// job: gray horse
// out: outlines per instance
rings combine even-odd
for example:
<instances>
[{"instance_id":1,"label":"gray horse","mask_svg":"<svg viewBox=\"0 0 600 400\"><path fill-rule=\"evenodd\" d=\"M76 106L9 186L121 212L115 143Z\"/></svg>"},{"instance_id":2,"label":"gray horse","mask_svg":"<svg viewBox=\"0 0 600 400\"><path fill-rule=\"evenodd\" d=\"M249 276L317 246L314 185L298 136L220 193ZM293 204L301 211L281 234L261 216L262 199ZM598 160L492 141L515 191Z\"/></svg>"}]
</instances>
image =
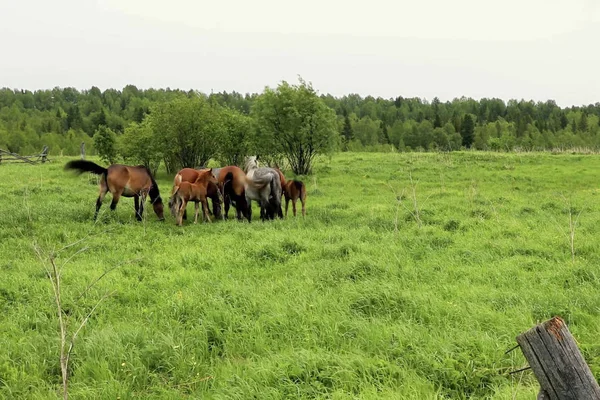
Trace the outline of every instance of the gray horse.
<instances>
[{"instance_id":1,"label":"gray horse","mask_svg":"<svg viewBox=\"0 0 600 400\"><path fill-rule=\"evenodd\" d=\"M274 219L276 214L283 219L281 204L282 188L279 174L275 169L267 167L258 167L258 156L251 156L246 159L244 171L246 175L245 195L249 206L252 200L256 201L260 204L261 210L261 220ZM251 216L251 206L248 214Z\"/></svg>"}]
</instances>

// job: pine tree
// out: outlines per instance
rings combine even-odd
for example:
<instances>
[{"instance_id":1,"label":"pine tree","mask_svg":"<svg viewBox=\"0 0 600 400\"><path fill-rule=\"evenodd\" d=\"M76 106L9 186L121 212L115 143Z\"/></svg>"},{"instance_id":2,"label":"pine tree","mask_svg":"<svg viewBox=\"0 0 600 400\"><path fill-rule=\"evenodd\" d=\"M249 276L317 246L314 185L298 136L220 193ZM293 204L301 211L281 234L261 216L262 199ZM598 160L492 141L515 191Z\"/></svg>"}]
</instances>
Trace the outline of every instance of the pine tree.
<instances>
[{"instance_id":1,"label":"pine tree","mask_svg":"<svg viewBox=\"0 0 600 400\"><path fill-rule=\"evenodd\" d=\"M438 112L436 112L434 120L434 125L433 123L434 128L441 128L442 126L442 122Z\"/></svg>"},{"instance_id":2,"label":"pine tree","mask_svg":"<svg viewBox=\"0 0 600 400\"><path fill-rule=\"evenodd\" d=\"M588 128L588 122L586 113L584 112L581 117L579 123L578 130L582 132L587 132Z\"/></svg>"},{"instance_id":3,"label":"pine tree","mask_svg":"<svg viewBox=\"0 0 600 400\"><path fill-rule=\"evenodd\" d=\"M380 143L383 144L388 144L390 143L388 131L387 126L382 120L380 123L380 132L381 136L379 140Z\"/></svg>"},{"instance_id":4,"label":"pine tree","mask_svg":"<svg viewBox=\"0 0 600 400\"><path fill-rule=\"evenodd\" d=\"M343 135L344 143L344 147L346 151L347 149L348 144L353 138L353 131L350 119L346 110L344 110L344 124L342 133Z\"/></svg>"},{"instance_id":5,"label":"pine tree","mask_svg":"<svg viewBox=\"0 0 600 400\"><path fill-rule=\"evenodd\" d=\"M97 126L105 126L107 125L107 121L105 111L104 113L104 108L102 108L99 114L96 123L97 121Z\"/></svg>"},{"instance_id":6,"label":"pine tree","mask_svg":"<svg viewBox=\"0 0 600 400\"><path fill-rule=\"evenodd\" d=\"M474 122L472 116L469 114L465 114L462 121L460 132L462 139L462 145L466 147L466 148L470 148L474 140Z\"/></svg>"}]
</instances>

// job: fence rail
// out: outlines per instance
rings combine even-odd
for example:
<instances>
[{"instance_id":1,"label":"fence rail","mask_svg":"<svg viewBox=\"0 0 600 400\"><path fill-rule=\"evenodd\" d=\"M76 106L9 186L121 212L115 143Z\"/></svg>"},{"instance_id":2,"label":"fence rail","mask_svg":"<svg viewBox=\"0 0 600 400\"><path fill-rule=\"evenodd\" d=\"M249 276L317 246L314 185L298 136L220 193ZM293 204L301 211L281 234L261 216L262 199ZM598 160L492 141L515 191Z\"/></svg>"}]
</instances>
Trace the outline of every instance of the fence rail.
<instances>
[{"instance_id":1,"label":"fence rail","mask_svg":"<svg viewBox=\"0 0 600 400\"><path fill-rule=\"evenodd\" d=\"M51 160L48 159L48 146L45 146L39 154L24 156L6 150L0 149L0 165L4 163L8 163L21 162L28 163L34 165L38 163L44 163Z\"/></svg>"}]
</instances>

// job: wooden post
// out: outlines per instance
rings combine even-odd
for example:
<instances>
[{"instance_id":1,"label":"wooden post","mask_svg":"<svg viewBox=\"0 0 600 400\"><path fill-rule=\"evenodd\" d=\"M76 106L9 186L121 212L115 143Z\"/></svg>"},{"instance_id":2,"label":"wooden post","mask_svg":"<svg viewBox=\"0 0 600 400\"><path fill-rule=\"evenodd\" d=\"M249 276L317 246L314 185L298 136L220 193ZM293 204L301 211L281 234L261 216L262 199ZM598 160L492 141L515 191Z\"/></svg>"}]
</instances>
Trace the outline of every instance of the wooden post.
<instances>
[{"instance_id":1,"label":"wooden post","mask_svg":"<svg viewBox=\"0 0 600 400\"><path fill-rule=\"evenodd\" d=\"M600 387L589 369L564 321L559 317L555 317L539 325L516 337L516 339L524 355L532 369L541 387L538 399L563 400L574 400L579 399L600 400Z\"/></svg>"},{"instance_id":2,"label":"wooden post","mask_svg":"<svg viewBox=\"0 0 600 400\"><path fill-rule=\"evenodd\" d=\"M40 153L41 161L43 163L45 163L47 160L48 148L49 147L45 145L43 148L41 155Z\"/></svg>"},{"instance_id":3,"label":"wooden post","mask_svg":"<svg viewBox=\"0 0 600 400\"><path fill-rule=\"evenodd\" d=\"M83 161L85 158L85 142L81 142L80 148L81 158Z\"/></svg>"}]
</instances>

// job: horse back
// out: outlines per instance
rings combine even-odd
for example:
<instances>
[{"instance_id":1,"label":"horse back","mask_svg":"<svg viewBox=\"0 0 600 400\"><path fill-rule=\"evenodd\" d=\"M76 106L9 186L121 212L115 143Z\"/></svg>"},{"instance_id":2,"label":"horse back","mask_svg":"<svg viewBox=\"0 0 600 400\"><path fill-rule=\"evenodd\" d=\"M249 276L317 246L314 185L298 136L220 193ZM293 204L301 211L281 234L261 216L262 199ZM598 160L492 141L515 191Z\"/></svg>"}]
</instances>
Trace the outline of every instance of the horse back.
<instances>
[{"instance_id":1,"label":"horse back","mask_svg":"<svg viewBox=\"0 0 600 400\"><path fill-rule=\"evenodd\" d=\"M143 192L148 192L152 185L152 178L148 170L143 166L130 166L119 164L112 164L107 170L107 174L106 181L111 192L119 192L126 197L132 197Z\"/></svg>"},{"instance_id":2,"label":"horse back","mask_svg":"<svg viewBox=\"0 0 600 400\"><path fill-rule=\"evenodd\" d=\"M218 182L221 187L225 184L225 181L230 179L232 184L233 189L236 195L240 196L244 190L245 178L246 176L242 169L236 166L227 166L220 169L218 177Z\"/></svg>"},{"instance_id":3,"label":"horse back","mask_svg":"<svg viewBox=\"0 0 600 400\"><path fill-rule=\"evenodd\" d=\"M191 168L183 168L177 173L174 179L174 186L178 186L180 183L185 182L195 182L198 177L199 173L199 171Z\"/></svg>"}]
</instances>

